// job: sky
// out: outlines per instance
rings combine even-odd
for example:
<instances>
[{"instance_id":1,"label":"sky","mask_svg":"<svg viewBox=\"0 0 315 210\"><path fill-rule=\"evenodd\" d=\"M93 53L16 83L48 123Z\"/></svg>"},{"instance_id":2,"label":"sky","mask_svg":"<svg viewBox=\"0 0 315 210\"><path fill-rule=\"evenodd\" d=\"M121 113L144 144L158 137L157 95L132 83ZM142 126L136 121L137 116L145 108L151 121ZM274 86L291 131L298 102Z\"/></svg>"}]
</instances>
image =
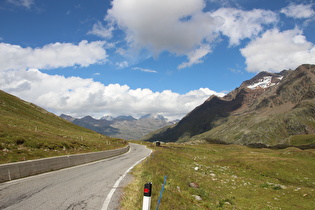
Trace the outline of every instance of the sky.
<instances>
[{"instance_id":1,"label":"sky","mask_svg":"<svg viewBox=\"0 0 315 210\"><path fill-rule=\"evenodd\" d=\"M251 78L261 71L279 72L285 69L295 69L302 64L315 64L315 0L137 0L0 0L0 89L39 106L58 115L67 114L76 117L90 116L97 118L108 115L115 117L121 115L130 115L136 118L146 114L160 114L170 119L180 119L212 95L222 96L238 87L242 82Z\"/></svg>"}]
</instances>

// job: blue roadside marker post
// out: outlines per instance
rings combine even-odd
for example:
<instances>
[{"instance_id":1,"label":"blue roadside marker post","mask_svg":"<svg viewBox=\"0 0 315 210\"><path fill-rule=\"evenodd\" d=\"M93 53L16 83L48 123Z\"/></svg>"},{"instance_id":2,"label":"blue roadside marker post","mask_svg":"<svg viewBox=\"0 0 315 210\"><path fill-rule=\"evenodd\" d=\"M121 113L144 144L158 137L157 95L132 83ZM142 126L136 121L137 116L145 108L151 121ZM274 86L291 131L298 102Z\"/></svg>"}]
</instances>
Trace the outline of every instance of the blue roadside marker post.
<instances>
[{"instance_id":1,"label":"blue roadside marker post","mask_svg":"<svg viewBox=\"0 0 315 210\"><path fill-rule=\"evenodd\" d=\"M142 210L150 210L151 202L151 198L152 184L150 181L148 184L147 182L144 186L144 192L143 203Z\"/></svg>"},{"instance_id":2,"label":"blue roadside marker post","mask_svg":"<svg viewBox=\"0 0 315 210\"><path fill-rule=\"evenodd\" d=\"M167 176L164 176L164 183L162 185L162 189L161 189L158 201L157 205L156 210L158 210L160 205L163 193L165 188Z\"/></svg>"}]
</instances>

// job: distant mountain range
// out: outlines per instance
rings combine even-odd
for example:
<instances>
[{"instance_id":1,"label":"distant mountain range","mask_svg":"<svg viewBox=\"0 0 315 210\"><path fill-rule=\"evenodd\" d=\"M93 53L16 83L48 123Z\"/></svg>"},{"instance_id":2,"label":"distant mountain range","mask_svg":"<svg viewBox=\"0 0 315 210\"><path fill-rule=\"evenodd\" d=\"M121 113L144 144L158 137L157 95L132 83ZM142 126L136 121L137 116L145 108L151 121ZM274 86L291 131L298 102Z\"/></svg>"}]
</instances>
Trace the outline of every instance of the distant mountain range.
<instances>
[{"instance_id":1,"label":"distant mountain range","mask_svg":"<svg viewBox=\"0 0 315 210\"><path fill-rule=\"evenodd\" d=\"M133 118L135 117L122 115L117 117L105 116L100 119L95 119L91 116L87 116L82 118L76 118L63 114L59 117L61 117L75 124L95 131L108 136L126 139L127 140L136 139L140 139L145 135L153 131L161 128L167 126L175 124L179 120L175 121L169 121L161 115L146 114L138 119Z\"/></svg>"},{"instance_id":2,"label":"distant mountain range","mask_svg":"<svg viewBox=\"0 0 315 210\"><path fill-rule=\"evenodd\" d=\"M204 140L209 142L226 143L233 143L246 145L259 144L269 145L286 144L290 144L290 139L296 135L300 135L315 134L315 65L304 64L300 66L295 70L285 70L279 73L275 73L261 72L251 79L243 82L240 86L223 97L212 96L201 105L197 107L176 124L159 130L149 134L141 140L153 141L158 140L169 142L184 142L194 140Z\"/></svg>"}]
</instances>

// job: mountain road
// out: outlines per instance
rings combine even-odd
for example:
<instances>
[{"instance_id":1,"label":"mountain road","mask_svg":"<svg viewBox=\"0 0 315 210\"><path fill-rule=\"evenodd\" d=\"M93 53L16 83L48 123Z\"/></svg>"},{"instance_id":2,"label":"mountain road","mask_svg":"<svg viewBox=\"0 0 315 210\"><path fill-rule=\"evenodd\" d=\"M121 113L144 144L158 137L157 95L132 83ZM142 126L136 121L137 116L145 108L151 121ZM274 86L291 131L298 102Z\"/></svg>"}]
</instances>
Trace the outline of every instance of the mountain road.
<instances>
[{"instance_id":1,"label":"mountain road","mask_svg":"<svg viewBox=\"0 0 315 210\"><path fill-rule=\"evenodd\" d=\"M9 210L14 209L32 210L69 209L77 210L78 209L97 209L101 210L112 209L118 209L118 204L119 198L114 198L116 194L114 191L120 187L120 182L131 169L138 163L150 154L151 150L142 145L130 144L130 150L125 154L91 163L38 175L11 181L0 184L0 209L5 209Z\"/></svg>"}]
</instances>

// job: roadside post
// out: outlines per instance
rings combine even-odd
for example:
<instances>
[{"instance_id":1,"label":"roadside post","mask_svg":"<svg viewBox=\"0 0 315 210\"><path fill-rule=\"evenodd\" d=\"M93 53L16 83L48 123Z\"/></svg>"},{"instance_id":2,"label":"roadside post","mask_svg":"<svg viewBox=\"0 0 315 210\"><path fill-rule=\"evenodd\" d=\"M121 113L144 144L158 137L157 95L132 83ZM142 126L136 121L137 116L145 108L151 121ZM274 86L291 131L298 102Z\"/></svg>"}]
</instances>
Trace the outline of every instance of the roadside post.
<instances>
[{"instance_id":1,"label":"roadside post","mask_svg":"<svg viewBox=\"0 0 315 210\"><path fill-rule=\"evenodd\" d=\"M150 183L146 183L144 186L144 190L143 205L142 210L150 210L151 202L151 196L152 186L152 182L148 182Z\"/></svg>"},{"instance_id":2,"label":"roadside post","mask_svg":"<svg viewBox=\"0 0 315 210\"><path fill-rule=\"evenodd\" d=\"M164 183L162 185L162 189L161 189L158 201L157 205L156 210L158 210L160 205L163 193L165 188L167 176L164 176Z\"/></svg>"}]
</instances>

